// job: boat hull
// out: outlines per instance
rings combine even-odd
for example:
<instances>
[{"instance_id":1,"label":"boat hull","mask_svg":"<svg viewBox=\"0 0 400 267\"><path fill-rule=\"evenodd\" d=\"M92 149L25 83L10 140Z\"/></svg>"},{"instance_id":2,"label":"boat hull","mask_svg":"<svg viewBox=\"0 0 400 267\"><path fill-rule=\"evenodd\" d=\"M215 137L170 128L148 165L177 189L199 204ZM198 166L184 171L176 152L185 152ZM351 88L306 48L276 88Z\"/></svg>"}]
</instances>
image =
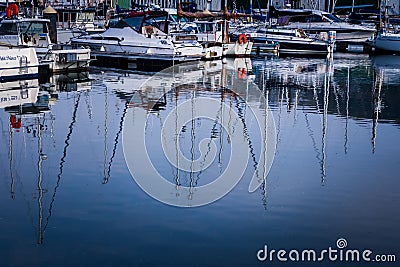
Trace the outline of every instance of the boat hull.
<instances>
[{"instance_id":1,"label":"boat hull","mask_svg":"<svg viewBox=\"0 0 400 267\"><path fill-rule=\"evenodd\" d=\"M272 43L279 43L279 54L290 54L297 55L295 54L304 55L325 55L329 53L328 46L325 42L316 41L312 40L306 41L302 40L299 38L293 38L285 40L283 39L279 39L272 37L256 37L252 39L254 43L254 47L257 48L259 47L262 48L267 44Z\"/></svg>"},{"instance_id":2,"label":"boat hull","mask_svg":"<svg viewBox=\"0 0 400 267\"><path fill-rule=\"evenodd\" d=\"M99 41L88 41L77 39L73 39L72 44L91 48L91 55L94 60L93 64L97 65L117 67L125 69L153 70L160 69L182 62L199 60L204 56L203 47L199 46L194 46L182 44L178 44L174 48L168 45L162 46L156 46L144 43L138 44L132 44L126 43L122 45L118 42L110 42L106 43Z\"/></svg>"},{"instance_id":3,"label":"boat hull","mask_svg":"<svg viewBox=\"0 0 400 267\"><path fill-rule=\"evenodd\" d=\"M147 71L159 71L163 69L179 63L192 61L196 61L200 60L200 57L179 56L173 59L166 58L160 57L146 57L146 55L140 54L113 53L112 54L99 51L91 53L93 60L92 65L115 68L136 70Z\"/></svg>"},{"instance_id":4,"label":"boat hull","mask_svg":"<svg viewBox=\"0 0 400 267\"><path fill-rule=\"evenodd\" d=\"M374 46L377 50L385 52L398 53L400 53L400 34L387 34L383 35L379 34L376 38L374 42Z\"/></svg>"},{"instance_id":5,"label":"boat hull","mask_svg":"<svg viewBox=\"0 0 400 267\"><path fill-rule=\"evenodd\" d=\"M25 80L38 78L38 69L39 65L37 56L35 50L32 48L17 48L5 49L0 49L0 82L12 81L21 80Z\"/></svg>"},{"instance_id":6,"label":"boat hull","mask_svg":"<svg viewBox=\"0 0 400 267\"><path fill-rule=\"evenodd\" d=\"M245 43L241 44L237 41L233 43L223 44L223 52L224 56L231 57L249 57L251 53L253 46L253 42L248 41Z\"/></svg>"}]
</instances>

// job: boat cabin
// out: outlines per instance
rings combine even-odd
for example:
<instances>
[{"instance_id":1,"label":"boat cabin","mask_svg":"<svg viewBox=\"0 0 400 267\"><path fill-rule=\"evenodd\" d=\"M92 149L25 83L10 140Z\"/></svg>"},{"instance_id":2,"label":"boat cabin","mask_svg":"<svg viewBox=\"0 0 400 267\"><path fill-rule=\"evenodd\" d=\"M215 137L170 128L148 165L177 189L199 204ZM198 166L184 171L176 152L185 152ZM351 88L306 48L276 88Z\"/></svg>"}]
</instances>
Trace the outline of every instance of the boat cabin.
<instances>
[{"instance_id":1,"label":"boat cabin","mask_svg":"<svg viewBox=\"0 0 400 267\"><path fill-rule=\"evenodd\" d=\"M229 25L228 21L221 20L209 21L202 21L198 20L200 21L195 21L195 22L197 26L197 33L198 41L201 42L215 42L220 43L227 42L227 34ZM224 32L226 33L224 36Z\"/></svg>"},{"instance_id":2,"label":"boat cabin","mask_svg":"<svg viewBox=\"0 0 400 267\"><path fill-rule=\"evenodd\" d=\"M0 42L4 45L9 45L16 46L20 45L34 47L43 47L47 48L50 43L50 40L48 30L48 26L49 20L45 19L34 19L25 18L21 19L5 19L0 22Z\"/></svg>"},{"instance_id":3,"label":"boat cabin","mask_svg":"<svg viewBox=\"0 0 400 267\"><path fill-rule=\"evenodd\" d=\"M77 28L85 31L89 33L102 30L103 31L105 29L101 29L98 24L97 26L95 21L96 15L96 8L75 9L77 8L54 7L57 13L57 27L59 28L66 29Z\"/></svg>"}]
</instances>

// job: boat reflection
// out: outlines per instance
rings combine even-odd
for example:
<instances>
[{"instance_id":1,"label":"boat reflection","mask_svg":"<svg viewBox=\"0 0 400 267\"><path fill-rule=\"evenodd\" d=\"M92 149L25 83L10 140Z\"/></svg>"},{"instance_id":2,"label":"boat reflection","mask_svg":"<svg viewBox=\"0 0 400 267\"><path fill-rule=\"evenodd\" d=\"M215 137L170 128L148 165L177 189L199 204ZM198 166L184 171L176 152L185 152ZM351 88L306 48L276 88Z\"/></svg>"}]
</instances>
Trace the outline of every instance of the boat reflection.
<instances>
[{"instance_id":1,"label":"boat reflection","mask_svg":"<svg viewBox=\"0 0 400 267\"><path fill-rule=\"evenodd\" d=\"M266 138L275 129L272 116L268 116L268 103L265 99L266 90L261 91L254 82L253 68L250 59L237 59L224 62L203 62L192 64L177 65L166 72L158 74L144 83L138 91L134 92L131 98L128 123L135 121L147 120L146 129L146 134L152 144L149 150L150 157L155 157L152 161L157 169L163 159L158 156L160 152L153 143L157 142L153 136L160 134L162 143L171 145L172 154L168 154L175 162L170 164L171 173L163 172L164 177L175 185L172 193L179 199L190 205L195 205L195 192L199 193L201 186L210 182L211 177L222 175L229 167L231 146L234 139L240 138L245 141L254 174L250 187L256 189L260 184L265 193L264 201L266 201L266 177L270 166L270 162L274 155L274 142ZM199 103L203 98L215 100L219 103L214 113L207 116L208 122L200 119L202 112L214 110L211 106L207 107ZM248 124L252 119L256 119L258 113L262 114L258 125ZM200 153L197 149L202 140L206 140L205 150ZM258 145L261 137L266 146L264 150ZM189 118L183 124L182 118ZM169 125L170 121L174 121L173 126Z\"/></svg>"},{"instance_id":2,"label":"boat reflection","mask_svg":"<svg viewBox=\"0 0 400 267\"><path fill-rule=\"evenodd\" d=\"M396 99L396 97L390 98L386 98L386 103L383 103L382 94L386 94L391 95L391 89L393 85L397 87L400 81L400 56L390 55L378 55L373 58L374 68L374 75L373 79L374 83L372 87L371 97L372 107L372 135L371 139L372 145L372 152L375 153L376 149L377 130L380 114L382 114L384 109L391 110L392 103L397 104L399 99ZM399 122L399 118L397 117L397 122ZM387 113L391 113L390 111Z\"/></svg>"},{"instance_id":3,"label":"boat reflection","mask_svg":"<svg viewBox=\"0 0 400 267\"><path fill-rule=\"evenodd\" d=\"M343 120L343 148L346 155L349 151L349 121L353 120L357 123L362 123L366 120L373 120L373 145L375 151L376 128L378 124L378 114L381 107L382 88L369 93L364 90L360 93L361 87L372 83L366 78L376 68L368 58L341 58L335 60L331 58L323 59L273 59L261 60L250 63L243 60L230 61L225 64L218 62L204 62L199 65L187 65L177 66L169 78L161 77L149 81L133 94L129 104L131 108L144 109L154 123L156 117L160 126L148 128L150 132L155 131L162 127L164 121L171 110L177 111L180 103L193 100L205 95L220 100L222 111L224 102L238 114L244 130L241 134L247 143L254 171L261 163L255 155L261 152L254 146L260 142L247 134L253 130L248 128L249 119L246 113L245 102L251 106L268 106L273 110L276 127L276 143L274 151L278 151L283 135L282 124L287 123L287 117L284 113L293 114L293 127L298 123L300 112L304 113L304 120L319 165L321 186L327 182L328 134L329 117L333 115ZM200 155L195 148L197 148L199 136L204 135L204 126L193 117L191 123L175 129L176 138L171 141L175 143L177 156L181 145L181 150L188 151L186 156L192 164ZM229 143L229 135L220 127L210 126L210 138L219 142L216 163L220 169L228 155L224 151ZM182 172L176 167L172 176L178 192L181 185L192 187L202 184L201 175L206 176L201 172L196 173L197 179L192 178L194 172ZM309 117L318 116L321 123L318 128ZM260 103L259 93L263 93L268 102ZM373 105L373 115L367 110L361 108ZM193 116L202 108L193 105ZM190 145L182 146L182 140L191 140ZM190 190L187 198L192 199L195 190ZM374 88L379 88L379 81L376 77ZM221 121L215 118L215 125L222 125ZM265 179L265 174L255 173ZM266 191L262 199L266 200ZM233 87L236 90L226 90ZM227 131L234 131L229 127ZM372 104L368 99L373 99ZM208 160L203 158L204 163ZM316 138L320 138L319 143Z\"/></svg>"},{"instance_id":4,"label":"boat reflection","mask_svg":"<svg viewBox=\"0 0 400 267\"><path fill-rule=\"evenodd\" d=\"M39 85L37 80L28 80L26 81L20 81L0 83L0 108L4 108L12 106L19 106L31 103L35 103L38 95L39 89Z\"/></svg>"}]
</instances>

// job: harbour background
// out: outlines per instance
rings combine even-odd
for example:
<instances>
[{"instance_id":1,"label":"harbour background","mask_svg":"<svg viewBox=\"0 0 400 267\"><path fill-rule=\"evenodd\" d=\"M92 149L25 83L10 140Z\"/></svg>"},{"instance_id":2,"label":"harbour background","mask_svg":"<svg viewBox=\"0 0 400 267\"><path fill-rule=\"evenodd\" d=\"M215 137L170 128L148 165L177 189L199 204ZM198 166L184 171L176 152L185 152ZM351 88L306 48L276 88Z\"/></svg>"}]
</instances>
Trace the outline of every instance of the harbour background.
<instances>
[{"instance_id":1,"label":"harbour background","mask_svg":"<svg viewBox=\"0 0 400 267\"><path fill-rule=\"evenodd\" d=\"M256 254L266 243L274 248L297 249L310 248L321 249L335 245L337 238L346 238L351 248L369 248L378 253L399 254L398 178L399 148L396 144L399 136L399 58L395 56L341 55L336 53L333 60L304 58L268 58L251 60L251 72L246 73L242 83L253 82L268 96L268 104L274 116L277 135L275 160L263 186L253 194L246 192L253 168L251 160L242 180L235 189L219 201L205 207L190 209L174 208L158 202L143 192L135 183L127 169L121 145L121 126L127 109L132 108L131 97L149 77L147 73L93 68L76 83L65 78L58 85L62 90L41 95L35 109L44 111L40 113L31 112L21 116L22 128L10 129L10 107L0 109L1 131L1 162L0 213L2 266L96 266L161 266L253 266L266 264L257 261ZM152 127L147 136L149 142L159 143L158 126L175 104L174 96L171 92L158 110L148 110ZM210 135L211 124L197 122L182 134L183 150L188 151L197 144L191 137ZM219 91L205 92L206 96L230 103L237 112L241 101ZM210 174L219 173L228 159L229 147L225 135L221 160L210 167ZM156 148L150 152L164 174L171 173L171 168ZM181 100L197 97L192 88L182 88L182 93L177 97ZM221 71L206 77L208 85L221 78ZM250 134L256 130L251 118L244 116ZM256 138L250 144L257 154L260 140ZM214 132L216 140L225 134L218 129ZM191 175L186 173L186 182L190 183ZM143 103L135 108L147 108Z\"/></svg>"}]
</instances>

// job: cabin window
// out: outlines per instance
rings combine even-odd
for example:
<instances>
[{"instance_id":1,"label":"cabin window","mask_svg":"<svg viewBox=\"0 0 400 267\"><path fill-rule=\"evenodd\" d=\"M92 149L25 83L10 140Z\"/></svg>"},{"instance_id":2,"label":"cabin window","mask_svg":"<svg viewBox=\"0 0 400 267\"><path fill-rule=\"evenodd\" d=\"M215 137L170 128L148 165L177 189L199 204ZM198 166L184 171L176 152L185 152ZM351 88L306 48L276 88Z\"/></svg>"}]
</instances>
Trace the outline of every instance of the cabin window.
<instances>
[{"instance_id":1,"label":"cabin window","mask_svg":"<svg viewBox=\"0 0 400 267\"><path fill-rule=\"evenodd\" d=\"M212 33L213 31L213 24L211 23L203 23L201 24L197 24L200 31L200 32L207 33Z\"/></svg>"},{"instance_id":2,"label":"cabin window","mask_svg":"<svg viewBox=\"0 0 400 267\"><path fill-rule=\"evenodd\" d=\"M18 35L18 33L17 29L16 24L12 23L4 23L0 25L0 35Z\"/></svg>"},{"instance_id":3,"label":"cabin window","mask_svg":"<svg viewBox=\"0 0 400 267\"><path fill-rule=\"evenodd\" d=\"M77 22L93 22L94 20L94 13L78 13L77 20Z\"/></svg>"},{"instance_id":4,"label":"cabin window","mask_svg":"<svg viewBox=\"0 0 400 267\"><path fill-rule=\"evenodd\" d=\"M59 14L58 17L59 22L72 22L76 21L76 13L72 12L63 12Z\"/></svg>"}]
</instances>

